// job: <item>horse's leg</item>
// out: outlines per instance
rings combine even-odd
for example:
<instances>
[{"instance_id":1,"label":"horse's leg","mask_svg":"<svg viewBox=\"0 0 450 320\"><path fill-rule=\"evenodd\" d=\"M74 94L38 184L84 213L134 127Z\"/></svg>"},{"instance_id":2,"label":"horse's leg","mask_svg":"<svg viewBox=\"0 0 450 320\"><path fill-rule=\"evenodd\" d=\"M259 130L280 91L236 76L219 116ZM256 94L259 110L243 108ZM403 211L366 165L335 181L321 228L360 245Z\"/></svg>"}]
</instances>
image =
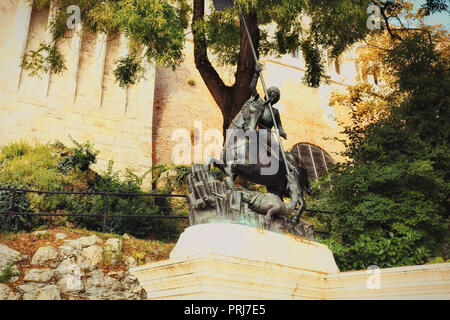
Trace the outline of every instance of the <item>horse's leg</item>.
<instances>
[{"instance_id":1,"label":"horse's leg","mask_svg":"<svg viewBox=\"0 0 450 320\"><path fill-rule=\"evenodd\" d=\"M299 199L298 204L299 202L299 207L297 213L291 220L291 221L294 225L294 226L298 224L302 215L302 214L306 208L306 204L303 197L303 193L304 192L300 191Z\"/></svg>"},{"instance_id":2,"label":"horse's leg","mask_svg":"<svg viewBox=\"0 0 450 320\"><path fill-rule=\"evenodd\" d=\"M227 176L225 177L224 181L226 186L231 189L235 189L236 187L234 181L237 175L234 172L231 164L225 164L224 166L224 170L223 170Z\"/></svg>"},{"instance_id":3,"label":"horse's leg","mask_svg":"<svg viewBox=\"0 0 450 320\"><path fill-rule=\"evenodd\" d=\"M272 206L268 211L266 215L265 222L267 225L268 226L272 219L272 216L280 210L281 209L277 206Z\"/></svg>"}]
</instances>

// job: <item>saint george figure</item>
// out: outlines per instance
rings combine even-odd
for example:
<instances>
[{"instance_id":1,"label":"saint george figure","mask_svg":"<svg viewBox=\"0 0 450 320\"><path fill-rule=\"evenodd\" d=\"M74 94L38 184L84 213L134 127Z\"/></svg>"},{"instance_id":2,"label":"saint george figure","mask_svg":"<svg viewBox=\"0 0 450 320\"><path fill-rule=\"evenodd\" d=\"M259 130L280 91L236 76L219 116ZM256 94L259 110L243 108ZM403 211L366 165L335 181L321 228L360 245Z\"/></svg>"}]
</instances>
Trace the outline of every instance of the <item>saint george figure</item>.
<instances>
[{"instance_id":1,"label":"saint george figure","mask_svg":"<svg viewBox=\"0 0 450 320\"><path fill-rule=\"evenodd\" d=\"M256 71L250 84L251 98L245 102L241 110L233 120L229 128L230 129L242 129L245 131L255 129L257 128L271 130L274 126L273 118L270 112L269 101L272 106L272 110L279 130L280 136L286 139L287 136L283 129L280 118L279 111L274 106L280 99L280 90L276 87L270 87L267 91L268 99L265 103L260 97L256 90L256 86L262 69L261 63L256 65Z\"/></svg>"},{"instance_id":2,"label":"saint george figure","mask_svg":"<svg viewBox=\"0 0 450 320\"><path fill-rule=\"evenodd\" d=\"M257 64L255 74L250 85L251 97L245 102L240 111L235 117L227 130L225 146L223 150L221 158L224 162L224 171L233 181L235 176L235 169L239 167L246 172L252 175L277 175L279 168L283 163L280 146L277 139L272 138L272 130L274 123L270 110L269 102L272 105L278 102L280 98L280 92L278 88L274 87L268 88L268 98L267 102L262 100L256 90L256 86L262 69L261 65ZM287 136L282 127L279 113L277 109L272 107L275 120L280 131L280 135L286 139ZM215 159L210 163L217 163ZM230 182L230 186L234 185Z\"/></svg>"}]
</instances>

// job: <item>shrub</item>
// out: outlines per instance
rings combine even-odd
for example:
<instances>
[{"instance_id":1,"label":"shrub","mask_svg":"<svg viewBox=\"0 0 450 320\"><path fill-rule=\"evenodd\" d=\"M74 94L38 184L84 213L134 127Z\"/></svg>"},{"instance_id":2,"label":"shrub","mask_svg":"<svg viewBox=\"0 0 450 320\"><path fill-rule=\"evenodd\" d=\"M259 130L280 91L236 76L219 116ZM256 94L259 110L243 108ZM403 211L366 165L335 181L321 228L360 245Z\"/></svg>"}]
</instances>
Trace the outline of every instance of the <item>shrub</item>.
<instances>
[{"instance_id":1,"label":"shrub","mask_svg":"<svg viewBox=\"0 0 450 320\"><path fill-rule=\"evenodd\" d=\"M0 154L0 186L4 187L50 191L60 191L142 193L141 186L146 174L138 176L127 170L124 179L120 179L118 173L113 171L113 162L111 161L107 171L100 175L89 168L95 162L98 151L93 150L93 146L90 142L78 143L71 138L74 146L69 148L58 142L51 144L32 146L24 142L15 142L3 147ZM58 194L17 193L15 211L36 212L87 214L104 214L106 209L106 197L102 195L87 196ZM178 235L177 224L174 220L162 219L130 218L107 218L107 228L116 233L129 233L137 237L148 237L156 239L172 239ZM109 196L108 201L109 215L160 215L160 209L154 205L151 198L140 196ZM45 223L49 224L53 223L51 218L42 218L26 216L15 216L8 220L7 216L1 214L0 219L1 226L7 227L6 221L10 223L12 231L29 230L34 226ZM102 231L103 227L103 217L75 217L67 220L74 222L79 227L83 227L91 230ZM11 211L12 192L2 191L0 195L0 212L7 212Z\"/></svg>"},{"instance_id":2,"label":"shrub","mask_svg":"<svg viewBox=\"0 0 450 320\"><path fill-rule=\"evenodd\" d=\"M114 215L159 215L159 208L153 204L151 199L143 196L113 196L99 195L81 198L75 194L71 199L68 209L71 213L86 214L105 214L107 205L109 214ZM158 219L154 218L150 219L135 217L127 217L113 218L107 218L107 228L110 228L110 232L118 234L128 233L139 238L167 239L171 240L178 235L176 222L165 219ZM89 191L96 192L127 193L143 193L140 188L145 175L140 177L135 175L128 171L123 181L119 178L118 173L113 171L113 162L110 161L107 172L99 177L95 184ZM70 219L73 222L78 226L93 230L103 230L103 217L75 217Z\"/></svg>"},{"instance_id":3,"label":"shrub","mask_svg":"<svg viewBox=\"0 0 450 320\"><path fill-rule=\"evenodd\" d=\"M12 191L0 190L0 230L17 232L22 230L31 231L34 224L39 223L39 217L35 217L19 215L8 216L7 213L11 211L22 212L30 212L30 204L25 193L21 192L16 192L15 196L14 196ZM25 186L13 183L0 183L0 188L21 189L25 189ZM13 197L15 197L14 201L14 208L13 205Z\"/></svg>"},{"instance_id":4,"label":"shrub","mask_svg":"<svg viewBox=\"0 0 450 320\"><path fill-rule=\"evenodd\" d=\"M6 145L1 148L2 159L11 159L22 156L29 152L32 148L30 144L27 142L23 140L18 140L20 141L10 143L10 144Z\"/></svg>"}]
</instances>

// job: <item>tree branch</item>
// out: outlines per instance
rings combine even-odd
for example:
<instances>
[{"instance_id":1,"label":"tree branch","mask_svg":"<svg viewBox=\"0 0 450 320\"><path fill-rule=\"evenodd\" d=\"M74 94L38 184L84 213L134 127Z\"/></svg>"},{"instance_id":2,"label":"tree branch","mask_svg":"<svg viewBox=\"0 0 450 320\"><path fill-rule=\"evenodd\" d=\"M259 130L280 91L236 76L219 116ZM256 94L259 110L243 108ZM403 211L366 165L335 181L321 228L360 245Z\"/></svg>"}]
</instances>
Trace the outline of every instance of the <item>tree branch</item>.
<instances>
[{"instance_id":1,"label":"tree branch","mask_svg":"<svg viewBox=\"0 0 450 320\"><path fill-rule=\"evenodd\" d=\"M386 24L386 28L388 32L392 39L396 39L400 41L403 41L403 38L402 38L396 34L393 33L388 20L388 17L386 16L385 9L382 5L380 8L380 10L381 14Z\"/></svg>"},{"instance_id":2,"label":"tree branch","mask_svg":"<svg viewBox=\"0 0 450 320\"><path fill-rule=\"evenodd\" d=\"M224 83L217 72L212 65L208 57L206 41L204 33L197 30L198 24L204 22L205 6L204 0L194 0L194 5L192 25L194 44L194 58L197 69L198 69L203 80L223 114L223 107L227 98L227 94L230 88L224 84Z\"/></svg>"}]
</instances>

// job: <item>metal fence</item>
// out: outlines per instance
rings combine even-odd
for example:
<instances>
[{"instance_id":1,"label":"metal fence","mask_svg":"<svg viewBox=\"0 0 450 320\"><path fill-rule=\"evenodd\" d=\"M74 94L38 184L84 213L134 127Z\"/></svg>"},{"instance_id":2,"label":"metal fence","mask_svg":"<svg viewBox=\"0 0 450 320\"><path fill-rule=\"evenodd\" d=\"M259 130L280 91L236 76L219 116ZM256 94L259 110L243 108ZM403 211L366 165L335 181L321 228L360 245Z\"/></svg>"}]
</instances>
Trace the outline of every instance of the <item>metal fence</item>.
<instances>
[{"instance_id":1,"label":"metal fence","mask_svg":"<svg viewBox=\"0 0 450 320\"><path fill-rule=\"evenodd\" d=\"M187 198L187 195L179 195L166 193L156 190L151 193L129 193L107 192L80 192L48 191L10 188L0 188L0 191L6 191L11 192L11 204L10 209L4 212L0 212L0 215L7 215L5 230L11 231L11 223L14 216L29 216L36 217L40 216L65 217L103 217L103 232L106 232L107 219L122 218L134 218L157 219L188 219L188 216L174 215L167 214L171 212L170 201L166 201L171 198ZM17 210L16 203L17 195L20 193L30 193L54 195L58 195L105 196L105 206L103 214L84 214L62 213L34 212ZM110 214L109 199L114 196L123 197L154 197L154 206L155 204L164 215L147 215L143 214L139 215L133 214Z\"/></svg>"},{"instance_id":2,"label":"metal fence","mask_svg":"<svg viewBox=\"0 0 450 320\"><path fill-rule=\"evenodd\" d=\"M6 191L11 192L11 205L9 210L0 213L0 215L6 215L7 217L5 224L4 229L11 231L11 227L14 216L26 216L35 217L44 216L59 217L103 217L103 232L106 232L107 219L122 218L166 219L180 219L187 220L189 216L175 215L168 214L172 211L169 199L174 198L189 198L185 195L180 195L167 193L167 191L155 190L151 193L129 193L107 192L75 192L33 190L27 189L5 188L0 187L0 191ZM99 195L105 197L105 204L104 213L100 214L84 214L62 213L35 212L16 210L16 201L18 193L30 193L56 195L75 195L88 196ZM110 214L109 200L111 196L128 197L153 197L154 199L153 204L159 208L159 212L163 212L163 215L157 215L143 214L139 215L133 214ZM320 213L332 214L332 212L320 210L307 209L304 211Z\"/></svg>"}]
</instances>

